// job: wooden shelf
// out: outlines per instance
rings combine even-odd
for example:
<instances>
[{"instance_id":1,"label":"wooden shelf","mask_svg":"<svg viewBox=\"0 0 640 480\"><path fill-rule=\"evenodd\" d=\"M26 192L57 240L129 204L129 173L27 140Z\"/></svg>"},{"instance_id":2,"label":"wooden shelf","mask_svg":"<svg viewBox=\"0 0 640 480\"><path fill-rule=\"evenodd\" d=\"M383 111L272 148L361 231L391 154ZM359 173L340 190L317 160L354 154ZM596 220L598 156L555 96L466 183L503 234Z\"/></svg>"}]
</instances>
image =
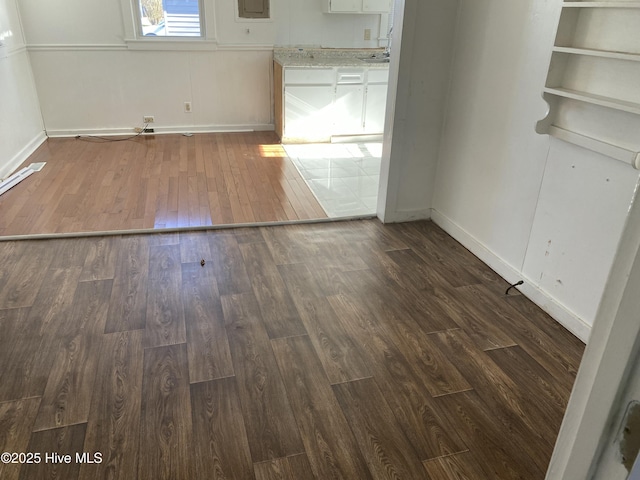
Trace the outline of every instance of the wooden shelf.
<instances>
[{"instance_id":1,"label":"wooden shelf","mask_svg":"<svg viewBox=\"0 0 640 480\"><path fill-rule=\"evenodd\" d=\"M598 95L590 93L563 88L554 88L546 87L543 92L562 97L576 100L613 109L640 115L640 104L621 100L605 96Z\"/></svg>"},{"instance_id":2,"label":"wooden shelf","mask_svg":"<svg viewBox=\"0 0 640 480\"><path fill-rule=\"evenodd\" d=\"M640 127L640 103L631 100L637 100L636 80L640 70L640 53L635 53L640 36L638 26L640 19L632 9L640 9L640 0L619 1L563 1L563 13L560 20L547 81L548 87L544 87L544 96L551 108L547 116L537 124L536 131L591 150L631 165L640 170L639 138L635 133ZM563 46L583 43L591 48ZM564 87L579 84L582 91ZM612 93L616 98L592 92ZM561 118L563 127L559 127L555 122ZM583 128L589 135L582 134Z\"/></svg>"},{"instance_id":3,"label":"wooden shelf","mask_svg":"<svg viewBox=\"0 0 640 480\"><path fill-rule=\"evenodd\" d=\"M604 50L588 49L555 46L553 49L554 52L571 54L613 59L640 62L640 54L609 51Z\"/></svg>"},{"instance_id":4,"label":"wooden shelf","mask_svg":"<svg viewBox=\"0 0 640 480\"><path fill-rule=\"evenodd\" d=\"M632 9L640 8L640 2L636 1L617 1L613 2L593 1L575 1L571 2L563 2L563 8L634 8Z\"/></svg>"},{"instance_id":5,"label":"wooden shelf","mask_svg":"<svg viewBox=\"0 0 640 480\"><path fill-rule=\"evenodd\" d=\"M552 136L599 153L631 165L636 169L640 169L640 152L632 150L605 142L601 140L583 135L552 125L550 125L548 133Z\"/></svg>"}]
</instances>

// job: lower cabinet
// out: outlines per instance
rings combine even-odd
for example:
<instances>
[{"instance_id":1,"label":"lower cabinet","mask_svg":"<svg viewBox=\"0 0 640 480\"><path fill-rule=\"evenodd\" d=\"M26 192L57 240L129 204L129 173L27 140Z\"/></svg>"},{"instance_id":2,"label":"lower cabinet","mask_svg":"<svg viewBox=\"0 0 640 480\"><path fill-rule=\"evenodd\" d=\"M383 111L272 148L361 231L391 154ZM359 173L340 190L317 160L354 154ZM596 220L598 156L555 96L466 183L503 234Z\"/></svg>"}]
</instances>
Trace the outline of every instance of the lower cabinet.
<instances>
[{"instance_id":1,"label":"lower cabinet","mask_svg":"<svg viewBox=\"0 0 640 480\"><path fill-rule=\"evenodd\" d=\"M384 131L384 127L386 108L386 104L388 85L386 84L370 84L367 86L364 121L364 133L369 134L376 134Z\"/></svg>"},{"instance_id":2,"label":"lower cabinet","mask_svg":"<svg viewBox=\"0 0 640 480\"><path fill-rule=\"evenodd\" d=\"M368 135L383 134L387 90L388 70L384 69L348 68L283 68L276 62L274 68L276 131L282 140L291 143L318 142L329 142L332 136Z\"/></svg>"},{"instance_id":3,"label":"lower cabinet","mask_svg":"<svg viewBox=\"0 0 640 480\"><path fill-rule=\"evenodd\" d=\"M333 129L333 117L334 87L322 85L290 85L285 87L284 104L284 127L287 137L292 141L324 142L331 137Z\"/></svg>"}]
</instances>

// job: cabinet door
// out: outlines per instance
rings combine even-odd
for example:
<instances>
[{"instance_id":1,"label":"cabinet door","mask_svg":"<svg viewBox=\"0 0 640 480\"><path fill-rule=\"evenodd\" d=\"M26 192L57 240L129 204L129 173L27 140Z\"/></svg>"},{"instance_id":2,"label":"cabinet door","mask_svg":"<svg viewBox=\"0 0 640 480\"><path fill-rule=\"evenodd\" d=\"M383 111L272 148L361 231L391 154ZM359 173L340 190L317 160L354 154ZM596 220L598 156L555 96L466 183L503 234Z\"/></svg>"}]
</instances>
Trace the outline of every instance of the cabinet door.
<instances>
[{"instance_id":1,"label":"cabinet door","mask_svg":"<svg viewBox=\"0 0 640 480\"><path fill-rule=\"evenodd\" d=\"M363 0L362 9L365 12L385 12L385 13L390 11L390 4L391 6L390 0Z\"/></svg>"},{"instance_id":2,"label":"cabinet door","mask_svg":"<svg viewBox=\"0 0 640 480\"><path fill-rule=\"evenodd\" d=\"M367 86L365 118L364 132L370 134L384 133L384 126L388 85L384 84L373 84Z\"/></svg>"},{"instance_id":3,"label":"cabinet door","mask_svg":"<svg viewBox=\"0 0 640 480\"><path fill-rule=\"evenodd\" d=\"M362 0L327 0L330 2L329 7L329 12L360 12L362 9Z\"/></svg>"},{"instance_id":4,"label":"cabinet door","mask_svg":"<svg viewBox=\"0 0 640 480\"><path fill-rule=\"evenodd\" d=\"M362 84L349 84L345 85L337 85L335 102L334 107L334 134L338 135L361 134L363 129L364 88Z\"/></svg>"},{"instance_id":5,"label":"cabinet door","mask_svg":"<svg viewBox=\"0 0 640 480\"><path fill-rule=\"evenodd\" d=\"M300 85L291 86L287 85L285 89L285 102L284 137L291 141L299 140L312 141L326 141L331 135L333 117L332 112L334 89L329 85L324 86Z\"/></svg>"}]
</instances>

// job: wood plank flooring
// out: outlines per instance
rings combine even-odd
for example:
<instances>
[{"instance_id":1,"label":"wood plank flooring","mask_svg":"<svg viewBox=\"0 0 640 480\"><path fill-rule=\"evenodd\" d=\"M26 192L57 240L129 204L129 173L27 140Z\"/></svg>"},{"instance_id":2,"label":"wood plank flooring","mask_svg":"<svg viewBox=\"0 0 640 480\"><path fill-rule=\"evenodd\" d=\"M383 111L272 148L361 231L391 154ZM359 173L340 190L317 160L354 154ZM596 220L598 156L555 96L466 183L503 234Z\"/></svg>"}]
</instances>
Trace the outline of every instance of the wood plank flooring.
<instances>
[{"instance_id":1,"label":"wood plank flooring","mask_svg":"<svg viewBox=\"0 0 640 480\"><path fill-rule=\"evenodd\" d=\"M326 214L279 143L274 132L250 132L246 133L195 134L190 137L174 135L141 136L128 141L108 142L96 139L48 139L21 167L37 162L46 162L46 166L0 197L0 236L168 228L326 218Z\"/></svg>"},{"instance_id":2,"label":"wood plank flooring","mask_svg":"<svg viewBox=\"0 0 640 480\"><path fill-rule=\"evenodd\" d=\"M245 228L220 231L0 242L0 452L41 453L40 464L0 463L2 480L65 479L189 480L199 478L250 480L373 479L488 480L543 480L580 360L585 346L516 291L505 297L506 282L433 224L422 222L382 226L376 219L338 223ZM70 463L46 462L45 453L72 454ZM101 455L98 463L79 463L74 454Z\"/></svg>"}]
</instances>

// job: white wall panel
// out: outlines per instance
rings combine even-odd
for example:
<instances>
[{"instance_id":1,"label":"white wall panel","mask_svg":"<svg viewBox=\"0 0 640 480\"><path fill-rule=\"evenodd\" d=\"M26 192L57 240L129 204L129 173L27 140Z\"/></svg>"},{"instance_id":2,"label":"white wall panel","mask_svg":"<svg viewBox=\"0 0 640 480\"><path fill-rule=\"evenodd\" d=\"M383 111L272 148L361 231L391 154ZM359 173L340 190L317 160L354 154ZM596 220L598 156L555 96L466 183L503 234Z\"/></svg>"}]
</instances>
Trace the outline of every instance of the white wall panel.
<instances>
[{"instance_id":1,"label":"white wall panel","mask_svg":"<svg viewBox=\"0 0 640 480\"><path fill-rule=\"evenodd\" d=\"M221 52L119 51L37 51L31 53L46 128L49 133L55 135L73 134L77 132L103 131L116 133L142 125L142 115L152 115L156 118L153 127L161 131L186 129L193 126L195 130L231 126L246 128L261 127L271 123L271 89L270 70L271 52ZM184 113L185 101L192 101L192 113Z\"/></svg>"},{"instance_id":2,"label":"white wall panel","mask_svg":"<svg viewBox=\"0 0 640 480\"><path fill-rule=\"evenodd\" d=\"M592 325L633 197L639 173L626 164L553 138L552 145L536 211L524 266L524 274L564 305L568 306L581 318Z\"/></svg>"},{"instance_id":3,"label":"white wall panel","mask_svg":"<svg viewBox=\"0 0 640 480\"><path fill-rule=\"evenodd\" d=\"M0 0L0 34L3 38L0 48L0 178L6 177L22 163L33 150L45 139L37 95L30 66L28 53L24 50L23 35L16 5L14 0Z\"/></svg>"},{"instance_id":4,"label":"white wall panel","mask_svg":"<svg viewBox=\"0 0 640 480\"><path fill-rule=\"evenodd\" d=\"M461 0L449 100L439 160L433 206L442 222L465 232L467 246L481 255L496 259L526 281L542 306L551 310L572 312L565 315L571 328L572 313L587 326L591 325L620 236L638 174L632 167L535 133L534 124L545 116L547 107L541 97L561 6L560 2L493 0Z\"/></svg>"}]
</instances>

